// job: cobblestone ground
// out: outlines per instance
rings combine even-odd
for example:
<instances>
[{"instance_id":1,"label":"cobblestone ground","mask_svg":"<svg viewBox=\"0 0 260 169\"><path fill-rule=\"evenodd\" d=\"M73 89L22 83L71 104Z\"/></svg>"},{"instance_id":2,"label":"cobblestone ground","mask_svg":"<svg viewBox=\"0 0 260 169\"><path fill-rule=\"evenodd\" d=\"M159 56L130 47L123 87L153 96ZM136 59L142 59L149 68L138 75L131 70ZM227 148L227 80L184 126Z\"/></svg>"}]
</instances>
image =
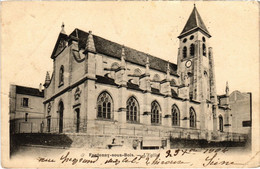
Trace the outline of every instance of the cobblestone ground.
<instances>
[{"instance_id":1,"label":"cobblestone ground","mask_svg":"<svg viewBox=\"0 0 260 169\"><path fill-rule=\"evenodd\" d=\"M12 159L28 157L33 157L37 158L40 157L44 157L59 156L60 155L67 150L69 150L69 148L63 148L47 147L29 146L20 146L12 155L11 157Z\"/></svg>"}]
</instances>

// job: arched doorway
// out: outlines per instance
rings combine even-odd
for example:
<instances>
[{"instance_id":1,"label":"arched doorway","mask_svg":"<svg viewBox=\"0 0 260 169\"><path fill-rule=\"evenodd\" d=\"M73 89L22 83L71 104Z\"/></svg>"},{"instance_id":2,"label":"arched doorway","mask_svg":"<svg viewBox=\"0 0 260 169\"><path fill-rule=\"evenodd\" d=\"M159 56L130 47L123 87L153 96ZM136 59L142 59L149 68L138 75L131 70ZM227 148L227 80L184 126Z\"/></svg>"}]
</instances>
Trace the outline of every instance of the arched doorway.
<instances>
[{"instance_id":1,"label":"arched doorway","mask_svg":"<svg viewBox=\"0 0 260 169\"><path fill-rule=\"evenodd\" d=\"M219 131L222 132L223 132L223 118L220 114L219 119Z\"/></svg>"},{"instance_id":2,"label":"arched doorway","mask_svg":"<svg viewBox=\"0 0 260 169\"><path fill-rule=\"evenodd\" d=\"M47 132L50 132L51 128L51 118L49 117L47 117Z\"/></svg>"},{"instance_id":3,"label":"arched doorway","mask_svg":"<svg viewBox=\"0 0 260 169\"><path fill-rule=\"evenodd\" d=\"M59 103L58 109L59 115L59 133L62 133L63 131L63 117L64 105L62 101Z\"/></svg>"},{"instance_id":4,"label":"arched doorway","mask_svg":"<svg viewBox=\"0 0 260 169\"><path fill-rule=\"evenodd\" d=\"M76 109L75 109L76 123L76 132L78 133L80 129L80 109L78 108Z\"/></svg>"}]
</instances>

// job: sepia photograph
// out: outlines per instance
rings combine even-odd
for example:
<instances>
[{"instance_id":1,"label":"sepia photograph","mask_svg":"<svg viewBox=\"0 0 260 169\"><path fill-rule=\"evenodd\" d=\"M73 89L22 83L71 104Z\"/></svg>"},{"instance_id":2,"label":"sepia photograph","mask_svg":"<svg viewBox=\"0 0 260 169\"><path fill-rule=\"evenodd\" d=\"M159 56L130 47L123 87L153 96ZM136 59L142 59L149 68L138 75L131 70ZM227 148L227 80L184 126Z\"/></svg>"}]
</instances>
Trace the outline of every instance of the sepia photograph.
<instances>
[{"instance_id":1,"label":"sepia photograph","mask_svg":"<svg viewBox=\"0 0 260 169\"><path fill-rule=\"evenodd\" d=\"M1 3L1 70L2 92L1 141L2 167L98 167L102 168L111 167L129 168L134 167L184 168L211 167L240 168L259 167L259 6L259 2L227 1L176 1L172 2L144 1L140 2L104 1L39 1L23 2L7 1Z\"/></svg>"}]
</instances>

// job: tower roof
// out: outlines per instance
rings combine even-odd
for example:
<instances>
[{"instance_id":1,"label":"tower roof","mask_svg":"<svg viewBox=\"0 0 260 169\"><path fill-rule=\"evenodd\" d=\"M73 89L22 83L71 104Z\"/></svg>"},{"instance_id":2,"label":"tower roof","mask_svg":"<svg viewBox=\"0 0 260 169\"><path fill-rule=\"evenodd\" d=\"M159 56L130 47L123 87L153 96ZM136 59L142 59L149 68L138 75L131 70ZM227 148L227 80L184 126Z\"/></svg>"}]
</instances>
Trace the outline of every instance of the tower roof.
<instances>
[{"instance_id":1,"label":"tower roof","mask_svg":"<svg viewBox=\"0 0 260 169\"><path fill-rule=\"evenodd\" d=\"M197 10L195 4L192 12L189 17L188 21L187 21L185 26L178 38L184 37L182 36L185 35L196 30L200 30L208 36L211 37L211 36L204 23L200 15Z\"/></svg>"}]
</instances>

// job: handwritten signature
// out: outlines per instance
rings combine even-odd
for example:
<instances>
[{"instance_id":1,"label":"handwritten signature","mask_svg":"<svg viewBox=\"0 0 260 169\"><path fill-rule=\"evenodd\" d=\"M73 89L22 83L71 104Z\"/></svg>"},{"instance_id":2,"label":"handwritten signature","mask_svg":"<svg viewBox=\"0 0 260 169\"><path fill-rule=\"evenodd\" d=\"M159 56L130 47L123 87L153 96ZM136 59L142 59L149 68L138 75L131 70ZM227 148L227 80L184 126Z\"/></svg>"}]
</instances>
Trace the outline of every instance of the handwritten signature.
<instances>
[{"instance_id":1,"label":"handwritten signature","mask_svg":"<svg viewBox=\"0 0 260 169\"><path fill-rule=\"evenodd\" d=\"M79 163L84 164L93 164L98 162L102 165L118 165L122 163L126 164L139 164L139 163L147 165L145 166L168 165L188 165L193 166L192 162L184 160L189 160L189 158L182 158L183 156L200 154L205 154L206 158L203 160L201 160L201 164L203 167L214 166L224 166L239 165L243 165L242 163L238 163L233 161L224 160L220 158L219 153L224 154L229 151L227 148L214 148L198 149L193 148L189 149L182 149L168 150L164 152L156 153L151 153L135 154L137 155L131 154L120 154L116 155L116 154L111 155L107 154L101 155L103 154L92 154L88 156L84 157L84 154L79 157L74 157L70 151L67 152L58 159L55 159L43 157L37 157L38 162L45 162L52 163L57 162L64 163L68 163L72 165L75 165Z\"/></svg>"}]
</instances>

